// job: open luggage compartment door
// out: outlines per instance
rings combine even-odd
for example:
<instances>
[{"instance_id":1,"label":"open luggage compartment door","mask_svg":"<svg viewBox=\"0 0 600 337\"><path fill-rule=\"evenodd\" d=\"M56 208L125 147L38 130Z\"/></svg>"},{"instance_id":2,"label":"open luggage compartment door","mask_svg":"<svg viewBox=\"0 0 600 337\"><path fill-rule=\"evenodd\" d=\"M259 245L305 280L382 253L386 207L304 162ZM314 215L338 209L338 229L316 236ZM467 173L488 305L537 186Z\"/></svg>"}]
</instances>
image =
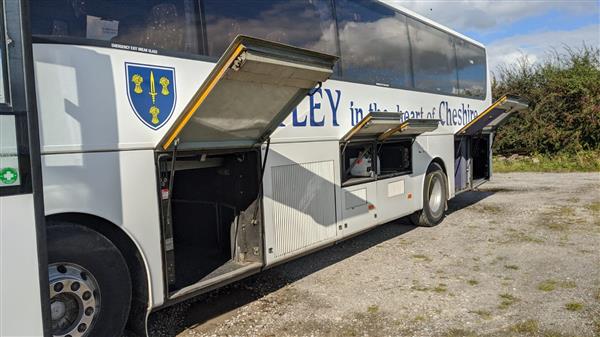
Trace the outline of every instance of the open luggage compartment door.
<instances>
[{"instance_id":1,"label":"open luggage compartment door","mask_svg":"<svg viewBox=\"0 0 600 337\"><path fill-rule=\"evenodd\" d=\"M474 188L480 185L491 178L492 172L492 145L494 133L498 127L505 123L514 112L521 112L528 109L528 102L518 97L507 95L501 98L480 114L472 121L459 130L455 136L455 192L457 193Z\"/></svg>"},{"instance_id":2,"label":"open luggage compartment door","mask_svg":"<svg viewBox=\"0 0 600 337\"><path fill-rule=\"evenodd\" d=\"M506 122L513 113L522 111L528 109L528 102L518 97L510 95L505 95L489 107L456 133L460 136L472 136L479 133L489 133L493 132L501 125Z\"/></svg>"},{"instance_id":3,"label":"open luggage compartment door","mask_svg":"<svg viewBox=\"0 0 600 337\"><path fill-rule=\"evenodd\" d=\"M262 161L259 147L311 90L331 76L337 57L249 37L238 36L228 48L170 129L157 145L158 155L160 197L163 217L163 247L169 298L174 298L227 283L258 271L264 264L262 202Z\"/></svg>"},{"instance_id":4,"label":"open luggage compartment door","mask_svg":"<svg viewBox=\"0 0 600 337\"><path fill-rule=\"evenodd\" d=\"M382 141L394 136L417 136L423 133L435 130L438 126L440 120L434 119L409 119L403 122L398 113L384 112L372 112L367 115L342 138L343 143L353 140L377 140Z\"/></svg>"},{"instance_id":5,"label":"open luggage compartment door","mask_svg":"<svg viewBox=\"0 0 600 337\"><path fill-rule=\"evenodd\" d=\"M399 113L387 112L371 112L341 138L340 142L342 169L342 187L367 182L377 179L380 174L387 176L409 173L412 169L411 149L414 138L423 133L433 131L439 126L439 119L415 119L401 120ZM380 163L382 167L387 163L390 167L387 174L379 169ZM395 143L396 149L389 148L386 152L381 149Z\"/></svg>"},{"instance_id":6,"label":"open luggage compartment door","mask_svg":"<svg viewBox=\"0 0 600 337\"><path fill-rule=\"evenodd\" d=\"M178 139L178 149L203 149L252 147L265 141L269 136L310 91L320 83L325 81L331 76L337 57L245 36L238 36L230 45L182 113L159 144L160 150L168 150Z\"/></svg>"}]
</instances>

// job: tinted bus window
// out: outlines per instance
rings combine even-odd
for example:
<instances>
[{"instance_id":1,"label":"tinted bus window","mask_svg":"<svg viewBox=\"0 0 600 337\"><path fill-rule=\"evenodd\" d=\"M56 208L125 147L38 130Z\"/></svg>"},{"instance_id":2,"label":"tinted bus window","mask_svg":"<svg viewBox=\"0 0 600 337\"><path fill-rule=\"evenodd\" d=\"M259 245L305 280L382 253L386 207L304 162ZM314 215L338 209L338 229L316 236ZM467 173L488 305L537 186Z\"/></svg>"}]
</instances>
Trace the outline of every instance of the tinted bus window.
<instances>
[{"instance_id":1,"label":"tinted bus window","mask_svg":"<svg viewBox=\"0 0 600 337\"><path fill-rule=\"evenodd\" d=\"M395 87L410 87L412 83L410 67L410 51L405 16L372 0L336 0L336 12L337 16L342 60L342 73L344 79L363 83L388 85Z\"/></svg>"},{"instance_id":2,"label":"tinted bus window","mask_svg":"<svg viewBox=\"0 0 600 337\"><path fill-rule=\"evenodd\" d=\"M4 61L5 61L4 51L0 46L0 104L4 104L7 103L6 94L6 78L5 65ZM3 43L5 42L1 42L2 39L0 37L0 42Z\"/></svg>"},{"instance_id":3,"label":"tinted bus window","mask_svg":"<svg viewBox=\"0 0 600 337\"><path fill-rule=\"evenodd\" d=\"M331 0L272 0L268 1L262 0L203 0L204 14L206 24L207 46L209 56L219 57L235 37L241 34L332 54L337 54L335 39L335 23L333 18Z\"/></svg>"},{"instance_id":4,"label":"tinted bus window","mask_svg":"<svg viewBox=\"0 0 600 337\"><path fill-rule=\"evenodd\" d=\"M197 2L193 0L132 0L128 1L116 0L98 0L94 1L76 0L32 0L30 9L32 29L32 34L59 37L74 37L100 41L108 41L144 47L194 53L198 52L197 15Z\"/></svg>"},{"instance_id":5,"label":"tinted bus window","mask_svg":"<svg viewBox=\"0 0 600 337\"><path fill-rule=\"evenodd\" d=\"M459 94L462 95L480 98L485 98L486 90L486 57L484 49L462 40L457 40L455 44L456 48L458 70Z\"/></svg>"},{"instance_id":6,"label":"tinted bus window","mask_svg":"<svg viewBox=\"0 0 600 337\"><path fill-rule=\"evenodd\" d=\"M456 63L453 39L451 35L417 21L409 18L408 20L409 32L412 46L414 81L416 88L428 91L451 94L458 94L458 89Z\"/></svg>"},{"instance_id":7,"label":"tinted bus window","mask_svg":"<svg viewBox=\"0 0 600 337\"><path fill-rule=\"evenodd\" d=\"M8 76L7 72L6 55L6 45L4 27L4 17L2 12L0 12L0 104L7 104L7 82Z\"/></svg>"}]
</instances>

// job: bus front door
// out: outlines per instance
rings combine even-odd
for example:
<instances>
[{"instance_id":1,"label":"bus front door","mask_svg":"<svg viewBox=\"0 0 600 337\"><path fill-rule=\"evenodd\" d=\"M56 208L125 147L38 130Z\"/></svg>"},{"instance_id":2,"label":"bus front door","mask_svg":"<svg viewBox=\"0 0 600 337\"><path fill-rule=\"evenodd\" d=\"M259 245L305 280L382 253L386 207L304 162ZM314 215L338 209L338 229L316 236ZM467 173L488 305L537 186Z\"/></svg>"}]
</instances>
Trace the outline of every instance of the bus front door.
<instances>
[{"instance_id":1,"label":"bus front door","mask_svg":"<svg viewBox=\"0 0 600 337\"><path fill-rule=\"evenodd\" d=\"M48 284L45 245L45 234L39 148L30 37L28 26L27 1L0 0L0 241L0 336L49 336L48 324L50 313L47 305L48 293Z\"/></svg>"}]
</instances>

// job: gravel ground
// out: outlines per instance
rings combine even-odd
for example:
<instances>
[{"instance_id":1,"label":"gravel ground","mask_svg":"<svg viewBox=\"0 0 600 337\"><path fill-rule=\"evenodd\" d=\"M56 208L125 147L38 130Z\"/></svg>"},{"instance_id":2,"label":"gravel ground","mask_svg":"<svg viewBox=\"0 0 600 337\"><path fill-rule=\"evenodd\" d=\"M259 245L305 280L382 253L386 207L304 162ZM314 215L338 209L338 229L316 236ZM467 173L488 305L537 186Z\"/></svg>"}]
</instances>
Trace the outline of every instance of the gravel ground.
<instances>
[{"instance_id":1,"label":"gravel ground","mask_svg":"<svg viewBox=\"0 0 600 337\"><path fill-rule=\"evenodd\" d=\"M552 174L514 173L497 175L478 190L460 195L450 202L448 216L439 226L432 228L414 228L405 218L385 225L335 246L275 268L153 315L151 327L151 336L395 336L600 336L600 173Z\"/></svg>"}]
</instances>

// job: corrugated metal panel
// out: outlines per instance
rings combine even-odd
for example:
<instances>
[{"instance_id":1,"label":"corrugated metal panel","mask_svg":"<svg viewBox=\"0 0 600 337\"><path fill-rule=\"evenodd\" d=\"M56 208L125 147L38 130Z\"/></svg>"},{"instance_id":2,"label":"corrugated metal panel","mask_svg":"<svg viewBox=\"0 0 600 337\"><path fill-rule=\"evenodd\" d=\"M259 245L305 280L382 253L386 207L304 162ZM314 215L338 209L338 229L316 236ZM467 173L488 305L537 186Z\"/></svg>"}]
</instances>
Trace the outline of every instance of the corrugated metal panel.
<instances>
[{"instance_id":1,"label":"corrugated metal panel","mask_svg":"<svg viewBox=\"0 0 600 337\"><path fill-rule=\"evenodd\" d=\"M335 195L334 176L334 161L328 161L272 167L273 205L274 239L274 256L278 257L286 255L332 237L336 235Z\"/></svg>"}]
</instances>

